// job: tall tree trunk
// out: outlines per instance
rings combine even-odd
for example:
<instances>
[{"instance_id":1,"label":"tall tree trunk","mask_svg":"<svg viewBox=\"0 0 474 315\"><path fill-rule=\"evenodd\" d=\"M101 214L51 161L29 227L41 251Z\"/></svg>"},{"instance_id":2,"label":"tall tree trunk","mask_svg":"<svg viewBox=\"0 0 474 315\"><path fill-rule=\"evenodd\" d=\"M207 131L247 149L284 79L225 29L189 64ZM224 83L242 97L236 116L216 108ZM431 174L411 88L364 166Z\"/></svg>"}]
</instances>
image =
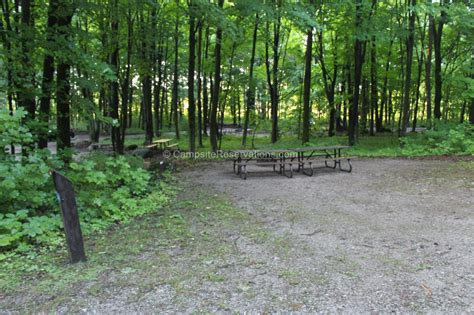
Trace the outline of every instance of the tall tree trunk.
<instances>
[{"instance_id":1,"label":"tall tree trunk","mask_svg":"<svg viewBox=\"0 0 474 315\"><path fill-rule=\"evenodd\" d=\"M442 56L441 52L442 34L444 25L446 17L446 13L444 8L442 7L441 15L438 22L437 28L433 22L434 51L435 55L435 71L434 75L435 81L435 86L434 109L434 115L435 119L441 119L441 111L442 89L442 76L441 78ZM443 0L440 4L442 5Z\"/></svg>"},{"instance_id":2,"label":"tall tree trunk","mask_svg":"<svg viewBox=\"0 0 474 315\"><path fill-rule=\"evenodd\" d=\"M141 70L142 96L141 108L143 124L142 125L145 130L145 144L151 144L153 140L153 114L152 107L153 109L152 96L152 84L153 54L153 41L146 32L150 30L146 27L150 24L150 21L145 21L145 17L141 16L140 20L142 33L148 35L142 38L141 47L141 55L144 66Z\"/></svg>"},{"instance_id":3,"label":"tall tree trunk","mask_svg":"<svg viewBox=\"0 0 474 315\"><path fill-rule=\"evenodd\" d=\"M198 66L197 79L198 79L197 86L197 95L198 117L198 133L199 147L203 147L202 138L202 82L202 28L202 20L199 20L198 25L198 50L197 54L198 58L198 63L197 68Z\"/></svg>"},{"instance_id":4,"label":"tall tree trunk","mask_svg":"<svg viewBox=\"0 0 474 315\"><path fill-rule=\"evenodd\" d=\"M124 146L126 129L128 125L128 109L130 98L130 83L131 61L132 48L133 24L133 20L131 12L131 8L130 5L128 9L127 22L127 48L126 65L124 77L122 82L121 91L121 104L120 135L120 140L121 142L119 146L123 148Z\"/></svg>"},{"instance_id":5,"label":"tall tree trunk","mask_svg":"<svg viewBox=\"0 0 474 315\"><path fill-rule=\"evenodd\" d=\"M14 108L13 103L13 93L14 89L13 74L13 61L11 53L12 49L12 45L9 34L14 34L11 26L10 17L9 1L0 1L0 4L4 18L5 22L5 26L4 27L0 18L0 32L2 37L3 44L5 48L7 57L6 63L7 81L7 102L10 115L13 115ZM10 152L13 156L15 153L15 148L14 144L10 144Z\"/></svg>"},{"instance_id":6,"label":"tall tree trunk","mask_svg":"<svg viewBox=\"0 0 474 315\"><path fill-rule=\"evenodd\" d=\"M148 73L143 75L142 80L143 105L143 112L145 132L145 144L151 144L153 140L153 124L152 101L152 82L150 74Z\"/></svg>"},{"instance_id":7,"label":"tall tree trunk","mask_svg":"<svg viewBox=\"0 0 474 315\"><path fill-rule=\"evenodd\" d=\"M203 147L203 119L202 98L201 100L202 94L202 57L203 59L202 52L202 27L203 21L199 19L198 26L198 50L197 54L198 58L197 63L198 63L197 68L198 68L197 73L197 108L198 114L197 112L198 120L198 139L199 147Z\"/></svg>"},{"instance_id":8,"label":"tall tree trunk","mask_svg":"<svg viewBox=\"0 0 474 315\"><path fill-rule=\"evenodd\" d=\"M208 136L209 116L209 95L208 88L207 75L206 70L205 72L203 68L202 74L203 78L203 96L202 94L203 102L203 131L204 135ZM210 27L208 26L206 27L205 36L205 41L206 39L205 45L204 60L206 61L208 60L209 52L209 47ZM212 81L211 83L211 91L212 89Z\"/></svg>"},{"instance_id":9,"label":"tall tree trunk","mask_svg":"<svg viewBox=\"0 0 474 315\"><path fill-rule=\"evenodd\" d=\"M417 77L416 93L415 102L415 107L413 117L412 132L416 131L418 115L419 106L420 90L422 72L422 68L424 61L424 41L426 25L426 16L425 18L423 27L421 31L421 39L420 37L421 45L421 49L419 54L417 49L417 53L418 70ZM418 20L418 24L419 22L419 18Z\"/></svg>"},{"instance_id":10,"label":"tall tree trunk","mask_svg":"<svg viewBox=\"0 0 474 315\"><path fill-rule=\"evenodd\" d=\"M249 77L247 93L247 99L245 112L243 133L242 144L245 148L246 145L248 128L249 126L250 113L255 107L255 83L253 78L253 74L255 58L256 46L258 29L259 17L257 13L255 17L254 29L252 39L252 47L250 63L249 70Z\"/></svg>"},{"instance_id":11,"label":"tall tree trunk","mask_svg":"<svg viewBox=\"0 0 474 315\"><path fill-rule=\"evenodd\" d=\"M358 115L359 97L362 73L363 57L362 42L357 35L355 42L354 49L354 94L352 102L349 109L349 130L348 135L349 145L354 145L356 141L356 137L358 120ZM356 0L356 21L355 25L357 34L361 32L362 14L362 0Z\"/></svg>"},{"instance_id":12,"label":"tall tree trunk","mask_svg":"<svg viewBox=\"0 0 474 315\"><path fill-rule=\"evenodd\" d=\"M171 115L173 119L175 127L175 134L178 140L180 136L179 133L178 100L178 87L179 89L178 82L179 78L178 77L178 61L179 55L178 57L179 51L179 13L176 13L175 25L174 36L174 66L173 77L172 100L172 106ZM179 5L179 0L176 1L177 5Z\"/></svg>"},{"instance_id":13,"label":"tall tree trunk","mask_svg":"<svg viewBox=\"0 0 474 315\"><path fill-rule=\"evenodd\" d=\"M431 72L432 52L434 33L434 17L430 14L428 18L428 44L426 57L425 68L425 79L426 101L426 110L428 125L431 126L432 113L431 96ZM431 0L427 1L431 4Z\"/></svg>"},{"instance_id":14,"label":"tall tree trunk","mask_svg":"<svg viewBox=\"0 0 474 315\"><path fill-rule=\"evenodd\" d=\"M166 39L166 42L164 50L164 55L163 59L166 63L162 66L164 67L159 86L160 86L161 91L162 89L161 94L160 118L159 125L158 129L161 130L163 127L163 122L165 121L165 117L164 113L168 112L164 110L168 108L168 101L167 90L164 86L168 80L168 42Z\"/></svg>"},{"instance_id":15,"label":"tall tree trunk","mask_svg":"<svg viewBox=\"0 0 474 315\"><path fill-rule=\"evenodd\" d=\"M67 54L58 60L56 81L57 79L56 90L57 127L57 144L58 152L71 147L70 111L70 63ZM71 23L74 10L70 3L62 2L58 11L57 21L58 29L58 36L62 37L68 41L70 41ZM70 160L68 154L64 155L65 160Z\"/></svg>"},{"instance_id":16,"label":"tall tree trunk","mask_svg":"<svg viewBox=\"0 0 474 315\"><path fill-rule=\"evenodd\" d=\"M377 132L381 132L384 130L383 126L384 108L388 109L388 94L387 90L388 86L388 76L390 68L393 42L393 37L390 42L388 55L387 56L387 60L385 66L385 73L383 86L382 91L382 98L381 102L379 118L376 123L376 130ZM385 110L385 123L388 123L388 110Z\"/></svg>"},{"instance_id":17,"label":"tall tree trunk","mask_svg":"<svg viewBox=\"0 0 474 315\"><path fill-rule=\"evenodd\" d=\"M400 135L405 137L409 122L410 112L410 96L412 64L413 55L414 37L414 29L416 14L415 12L416 0L411 0L409 17L408 34L406 42L406 50L407 54L406 63L406 67L404 93L402 119L401 129Z\"/></svg>"},{"instance_id":18,"label":"tall tree trunk","mask_svg":"<svg viewBox=\"0 0 474 315\"><path fill-rule=\"evenodd\" d=\"M378 99L377 76L377 67L376 44L376 40L375 36L372 36L371 47L371 69L370 67L371 75L371 84L370 82L371 90L371 100L370 113L371 111L370 120L370 135L374 137L377 121L382 120L379 118L378 103Z\"/></svg>"},{"instance_id":19,"label":"tall tree trunk","mask_svg":"<svg viewBox=\"0 0 474 315\"><path fill-rule=\"evenodd\" d=\"M220 112L220 131L218 135L219 144L218 145L219 150L221 149L221 145L222 141L223 131L225 112L228 96L230 89L230 82L232 82L232 74L234 57L235 55L236 44L234 41L233 45L230 59L228 72L227 77L227 82L228 82L223 99L220 103L223 104L219 107L221 107Z\"/></svg>"},{"instance_id":20,"label":"tall tree trunk","mask_svg":"<svg viewBox=\"0 0 474 315\"><path fill-rule=\"evenodd\" d=\"M274 0L273 3L276 16L274 19L273 28L273 46L272 44L273 61L270 68L269 45L270 47L269 38L270 31L269 28L270 22L267 22L266 29L268 35L265 44L265 63L271 104L271 117L272 123L271 140L274 144L278 139L278 120L279 98L279 80L278 76L279 66L279 59L280 55L279 50L281 19L279 10L281 5L281 0Z\"/></svg>"},{"instance_id":21,"label":"tall tree trunk","mask_svg":"<svg viewBox=\"0 0 474 315\"><path fill-rule=\"evenodd\" d=\"M189 148L190 152L194 153L196 149L195 140L195 133L196 129L195 122L195 106L196 108L194 93L194 87L195 65L195 48L196 44L195 33L196 32L195 25L195 18L193 10L194 5L193 0L191 0L189 7L189 52L188 75L188 123L189 131L188 129L189 137Z\"/></svg>"},{"instance_id":22,"label":"tall tree trunk","mask_svg":"<svg viewBox=\"0 0 474 315\"><path fill-rule=\"evenodd\" d=\"M110 85L110 116L115 122L112 126L112 130L111 135L113 147L114 151L120 154L123 154L123 147L121 139L121 132L119 124L119 84L117 80L114 80ZM113 70L118 76L119 70L119 21L118 0L114 0L111 10L111 47L112 51L110 55L110 64Z\"/></svg>"},{"instance_id":23,"label":"tall tree trunk","mask_svg":"<svg viewBox=\"0 0 474 315\"><path fill-rule=\"evenodd\" d=\"M210 115L210 138L211 148L213 152L217 152L218 148L218 135L217 114L219 102L220 83L221 77L221 57L222 35L222 30L221 26L217 26L216 37L215 52L214 54L215 60L214 83L212 97L212 101ZM221 9L223 8L224 0L218 0L218 5Z\"/></svg>"},{"instance_id":24,"label":"tall tree trunk","mask_svg":"<svg viewBox=\"0 0 474 315\"><path fill-rule=\"evenodd\" d=\"M279 68L278 64L279 62L279 46L280 34L281 18L279 14L281 13L277 12L278 15L276 23L273 27L274 31L273 54L273 94L271 106L272 126L272 143L275 143L278 139L278 132L279 134L278 125L278 121L279 99L279 80L278 76ZM280 5L279 0L275 0L278 7Z\"/></svg>"},{"instance_id":25,"label":"tall tree trunk","mask_svg":"<svg viewBox=\"0 0 474 315\"><path fill-rule=\"evenodd\" d=\"M18 74L17 74L18 78L15 80L17 84L17 93L18 105L24 108L28 114L26 121L33 121L35 118L36 105L35 98L35 88L34 75L32 61L32 54L33 48L32 46L34 33L33 28L33 20L31 10L34 5L32 0L21 0L21 30L20 34L21 52L21 61Z\"/></svg>"},{"instance_id":26,"label":"tall tree trunk","mask_svg":"<svg viewBox=\"0 0 474 315\"><path fill-rule=\"evenodd\" d=\"M329 124L328 135L331 137L335 135L336 111L335 103L334 99L335 95L335 90L337 75L337 71L338 67L337 62L336 39L333 38L332 42L334 49L333 56L334 54L334 59L333 74L331 79L329 72L326 66L325 59L323 39L323 35L322 31L317 31L317 36L319 44L319 53L317 57L316 57L321 66L323 80L324 86L325 94L327 98L329 106ZM304 126L304 119L303 121L303 128Z\"/></svg>"},{"instance_id":27,"label":"tall tree trunk","mask_svg":"<svg viewBox=\"0 0 474 315\"><path fill-rule=\"evenodd\" d=\"M54 58L51 52L54 47L49 47L45 50L45 54L43 64L43 75L41 89L39 120L42 126L39 132L38 143L38 148L42 149L47 148L48 140L48 134L50 113L50 109L52 88L52 84L54 77ZM55 33L54 29L57 23L58 0L51 0L49 4L46 34L46 40L48 45L54 45L55 41Z\"/></svg>"},{"instance_id":28,"label":"tall tree trunk","mask_svg":"<svg viewBox=\"0 0 474 315\"><path fill-rule=\"evenodd\" d=\"M360 133L362 134L366 134L367 132L367 116L369 108L369 104L368 95L369 97L368 88L368 80L367 78L364 74L362 77L362 82L361 101L361 105L360 126Z\"/></svg>"},{"instance_id":29,"label":"tall tree trunk","mask_svg":"<svg viewBox=\"0 0 474 315\"><path fill-rule=\"evenodd\" d=\"M155 134L158 138L160 135L160 123L161 117L160 119L161 97L161 91L162 91L161 87L162 65L161 66L162 60L162 52L161 48L157 48L157 58L155 64L155 77L153 85L153 106L154 122Z\"/></svg>"},{"instance_id":30,"label":"tall tree trunk","mask_svg":"<svg viewBox=\"0 0 474 315\"><path fill-rule=\"evenodd\" d=\"M303 96L303 117L302 144L309 142L310 134L310 127L311 105L310 101L311 93L311 70L312 52L313 30L311 26L307 32L306 50L305 59L304 87Z\"/></svg>"}]
</instances>

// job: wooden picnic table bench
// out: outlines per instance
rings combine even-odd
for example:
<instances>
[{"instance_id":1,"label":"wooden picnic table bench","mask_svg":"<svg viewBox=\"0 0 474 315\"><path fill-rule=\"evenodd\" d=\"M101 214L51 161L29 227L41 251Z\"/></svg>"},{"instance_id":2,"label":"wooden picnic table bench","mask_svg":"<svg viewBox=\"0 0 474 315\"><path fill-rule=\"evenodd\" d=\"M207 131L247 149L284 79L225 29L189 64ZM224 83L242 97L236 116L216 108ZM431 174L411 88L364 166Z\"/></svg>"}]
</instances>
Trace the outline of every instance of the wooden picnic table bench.
<instances>
[{"instance_id":1,"label":"wooden picnic table bench","mask_svg":"<svg viewBox=\"0 0 474 315\"><path fill-rule=\"evenodd\" d=\"M348 146L325 146L323 147L306 147L294 149L249 150L242 150L230 151L235 155L232 159L234 172L243 179L247 178L247 165L264 166L272 166L275 172L278 166L279 173L289 177L293 177L293 166L298 165L297 171L301 171L304 175L313 176L313 163L319 161L324 162L326 167L335 169L338 165L341 171L352 172L351 157L345 157L341 156L341 150L351 148ZM343 168L341 162L345 160L350 165L348 169ZM333 162L335 165L329 165L328 162ZM289 176L287 173L287 167L289 167Z\"/></svg>"}]
</instances>

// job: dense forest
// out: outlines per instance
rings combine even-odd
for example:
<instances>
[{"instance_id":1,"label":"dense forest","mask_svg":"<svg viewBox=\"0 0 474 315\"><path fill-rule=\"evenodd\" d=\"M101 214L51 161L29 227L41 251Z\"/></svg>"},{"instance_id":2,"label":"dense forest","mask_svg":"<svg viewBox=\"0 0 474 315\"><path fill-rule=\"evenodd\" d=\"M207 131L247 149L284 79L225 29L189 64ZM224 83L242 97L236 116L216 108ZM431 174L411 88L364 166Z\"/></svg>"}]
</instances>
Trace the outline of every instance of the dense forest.
<instances>
[{"instance_id":1,"label":"dense forest","mask_svg":"<svg viewBox=\"0 0 474 315\"><path fill-rule=\"evenodd\" d=\"M72 0L0 0L0 313L284 313L472 313L472 270L474 163L474 2L469 0Z\"/></svg>"},{"instance_id":2,"label":"dense forest","mask_svg":"<svg viewBox=\"0 0 474 315\"><path fill-rule=\"evenodd\" d=\"M438 120L460 123L467 121L474 122L473 47L473 9L470 1L378 1L357 0L292 2L279 0L265 1L190 0L186 1L134 1L2 0L1 32L0 105L12 113L22 108L26 113L21 122L35 135L31 147L46 148L49 130L56 128L58 149L71 147L70 128L88 130L92 141L98 142L100 134L110 134L114 151L123 153L127 129L142 128L148 144L164 130L173 130L178 140L186 132L191 152L209 140L212 150L219 150L222 125L231 124L242 127L242 145L246 146L248 130L269 121L270 141L274 144L284 133L293 133L304 143L310 141L316 124L329 136L347 132L349 144L356 143L358 135L393 131L402 136L420 126L429 127Z\"/></svg>"}]
</instances>

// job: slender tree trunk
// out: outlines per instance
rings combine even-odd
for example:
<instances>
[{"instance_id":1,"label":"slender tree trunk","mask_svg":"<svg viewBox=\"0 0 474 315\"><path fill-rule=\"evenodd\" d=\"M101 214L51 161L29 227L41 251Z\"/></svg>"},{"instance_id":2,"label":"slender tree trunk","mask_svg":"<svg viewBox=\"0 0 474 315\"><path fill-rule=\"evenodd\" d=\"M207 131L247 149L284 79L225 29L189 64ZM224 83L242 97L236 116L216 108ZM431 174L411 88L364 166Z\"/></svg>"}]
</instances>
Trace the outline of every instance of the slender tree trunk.
<instances>
[{"instance_id":1,"label":"slender tree trunk","mask_svg":"<svg viewBox=\"0 0 474 315\"><path fill-rule=\"evenodd\" d=\"M121 102L122 100L121 109L120 138L121 142L119 146L124 147L126 129L128 125L128 109L130 98L130 82L131 62L132 46L133 26L133 22L130 5L128 9L127 22L127 46L126 67L121 89Z\"/></svg>"},{"instance_id":2,"label":"slender tree trunk","mask_svg":"<svg viewBox=\"0 0 474 315\"><path fill-rule=\"evenodd\" d=\"M227 102L229 92L231 88L230 86L230 82L232 82L232 74L234 58L235 55L236 43L233 43L233 47L232 49L231 56L229 64L229 68L227 76L228 83L225 92L223 99L220 103L223 104L219 107L221 107L220 114L220 131L218 135L219 144L218 145L219 151L221 148L221 146L223 134L223 130L225 114L225 110Z\"/></svg>"},{"instance_id":3,"label":"slender tree trunk","mask_svg":"<svg viewBox=\"0 0 474 315\"><path fill-rule=\"evenodd\" d=\"M254 29L252 39L252 47L250 63L249 70L249 77L247 93L246 107L245 112L243 133L242 144L245 148L246 145L248 128L249 126L250 113L255 107L255 83L253 77L253 73L255 58L256 46L258 29L259 17L257 13L255 17Z\"/></svg>"},{"instance_id":4,"label":"slender tree trunk","mask_svg":"<svg viewBox=\"0 0 474 315\"><path fill-rule=\"evenodd\" d=\"M129 98L128 115L128 128L130 128L132 127L133 119L133 94L134 88L132 84L130 87L129 94Z\"/></svg>"},{"instance_id":5,"label":"slender tree trunk","mask_svg":"<svg viewBox=\"0 0 474 315\"><path fill-rule=\"evenodd\" d=\"M177 12L175 21L174 44L175 44L174 51L174 64L173 79L172 102L172 106L171 115L172 115L175 127L175 135L178 140L180 136L179 133L178 100L178 92L179 86L178 80L179 80L178 76L179 42L179 13ZM177 0L177 4L179 4L179 0Z\"/></svg>"},{"instance_id":6,"label":"slender tree trunk","mask_svg":"<svg viewBox=\"0 0 474 315\"><path fill-rule=\"evenodd\" d=\"M361 105L360 126L360 133L362 134L366 134L367 132L367 116L369 108L368 91L368 79L363 74L362 81L361 101Z\"/></svg>"},{"instance_id":7,"label":"slender tree trunk","mask_svg":"<svg viewBox=\"0 0 474 315\"><path fill-rule=\"evenodd\" d=\"M278 139L278 132L279 134L278 125L278 121L279 99L279 80L278 76L279 68L278 64L279 62L279 47L280 33L281 19L278 12L278 16L277 20L276 25L273 26L274 32L273 55L273 94L271 106L272 112L271 111L272 119L272 143L275 143ZM278 6L280 5L279 0L276 1Z\"/></svg>"},{"instance_id":8,"label":"slender tree trunk","mask_svg":"<svg viewBox=\"0 0 474 315\"><path fill-rule=\"evenodd\" d=\"M163 61L164 59L165 63L163 66L163 70L162 77L160 81L161 95L160 118L159 125L158 129L160 130L163 129L163 122L165 121L165 117L164 113L168 112L164 110L168 108L168 97L167 90L164 86L168 80L167 81L168 75L168 42L167 40L165 46L164 50L164 54Z\"/></svg>"},{"instance_id":9,"label":"slender tree trunk","mask_svg":"<svg viewBox=\"0 0 474 315\"><path fill-rule=\"evenodd\" d=\"M428 18L428 44L426 57L425 68L425 79L426 101L426 110L428 125L431 126L432 113L431 96L431 72L432 52L434 32L434 17L430 14ZM429 4L432 0L428 0Z\"/></svg>"},{"instance_id":10,"label":"slender tree trunk","mask_svg":"<svg viewBox=\"0 0 474 315\"><path fill-rule=\"evenodd\" d=\"M328 101L329 109L329 124L328 135L331 137L335 135L335 130L336 110L334 102L334 95L335 81L337 70L336 53L334 58L334 74L332 79L330 79L328 71L326 67L324 49L323 39L323 35L322 31L317 31L317 36L319 44L319 53L316 57L316 61L320 63L321 67L325 94ZM305 118L303 114L303 132L304 134L305 122ZM336 49L334 45L334 49Z\"/></svg>"},{"instance_id":11,"label":"slender tree trunk","mask_svg":"<svg viewBox=\"0 0 474 315\"><path fill-rule=\"evenodd\" d=\"M112 132L111 136L114 151L120 154L123 154L123 147L121 139L121 133L119 124L119 84L117 80L114 80L110 85L110 116L115 122L112 126ZM118 74L119 70L119 21L118 0L114 0L111 10L111 47L112 51L110 55L110 64L115 73Z\"/></svg>"},{"instance_id":12,"label":"slender tree trunk","mask_svg":"<svg viewBox=\"0 0 474 315\"><path fill-rule=\"evenodd\" d=\"M229 94L230 88L231 90L230 84L232 81L232 72L234 64L235 48L236 50L237 44L233 42L232 47L232 51L230 54L229 71L227 74L227 87L225 90L224 97L222 101L219 103L223 104L219 107L221 107L220 112L220 122L219 143L219 151L221 148L222 140L224 125L225 110L227 103L227 99Z\"/></svg>"},{"instance_id":13,"label":"slender tree trunk","mask_svg":"<svg viewBox=\"0 0 474 315\"><path fill-rule=\"evenodd\" d=\"M196 107L194 93L194 87L195 65L195 49L196 45L195 32L196 32L195 25L195 19L193 9L193 0L191 0L189 7L189 52L188 75L188 118L189 148L190 152L194 153L196 149L195 140L195 133L196 129L195 122L195 111Z\"/></svg>"},{"instance_id":14,"label":"slender tree trunk","mask_svg":"<svg viewBox=\"0 0 474 315\"><path fill-rule=\"evenodd\" d=\"M346 105L344 111L344 122L343 120L344 125L348 130L348 135L350 131L349 127L350 121L350 113L351 109L350 109L353 103L354 92L353 89L351 69L351 64L349 63L347 64L346 65L346 69L345 69L347 77L347 100Z\"/></svg>"},{"instance_id":15,"label":"slender tree trunk","mask_svg":"<svg viewBox=\"0 0 474 315\"><path fill-rule=\"evenodd\" d=\"M197 54L198 58L197 61L198 65L197 66L198 70L197 75L197 105L198 115L197 113L198 119L198 137L199 147L203 147L203 121L202 98L202 69L202 57L203 59L202 52L202 19L198 23L198 50Z\"/></svg>"},{"instance_id":16,"label":"slender tree trunk","mask_svg":"<svg viewBox=\"0 0 474 315\"><path fill-rule=\"evenodd\" d=\"M18 78L15 80L17 84L17 93L18 105L24 108L28 114L26 121L33 121L35 118L36 105L35 98L35 88L34 75L32 61L32 46L34 33L33 28L32 8L34 5L33 0L21 0L21 26L22 26L20 34L21 50L21 61L19 69L20 70L17 74Z\"/></svg>"},{"instance_id":17,"label":"slender tree trunk","mask_svg":"<svg viewBox=\"0 0 474 315\"><path fill-rule=\"evenodd\" d=\"M67 56L64 56L58 60L57 71L56 99L57 119L57 144L58 152L71 147L71 140L70 135L71 131L70 124L70 63ZM74 10L70 5L64 3L58 10L59 13L57 18L58 30L58 35L68 40L70 39L70 31L72 18ZM70 158L67 153L64 157L67 162Z\"/></svg>"},{"instance_id":18,"label":"slender tree trunk","mask_svg":"<svg viewBox=\"0 0 474 315\"><path fill-rule=\"evenodd\" d=\"M418 60L418 69L417 84L415 100L415 107L413 115L412 130L412 132L415 132L416 130L418 118L419 105L420 91L421 80L423 60L423 56L422 53Z\"/></svg>"},{"instance_id":19,"label":"slender tree trunk","mask_svg":"<svg viewBox=\"0 0 474 315\"><path fill-rule=\"evenodd\" d=\"M439 19L437 29L433 22L434 51L435 55L435 70L434 74L435 82L434 112L435 119L441 119L441 111L442 89L442 78L441 74L442 68L442 56L441 51L442 35L444 24L446 17L446 13L442 7L441 15Z\"/></svg>"},{"instance_id":20,"label":"slender tree trunk","mask_svg":"<svg viewBox=\"0 0 474 315\"><path fill-rule=\"evenodd\" d=\"M222 28L219 26L217 27L216 36L215 52L214 55L215 59L214 84L213 88L211 108L210 115L210 139L211 147L213 152L217 152L218 148L218 135L217 114L219 103L219 98L221 75L221 57L222 35ZM218 0L218 6L223 9L224 0Z\"/></svg>"},{"instance_id":21,"label":"slender tree trunk","mask_svg":"<svg viewBox=\"0 0 474 315\"><path fill-rule=\"evenodd\" d=\"M279 59L279 47L281 22L281 18L279 8L281 5L281 0L274 0L273 4L275 8L276 17L273 26L273 43L272 47L273 57L271 68L270 66L269 47L270 46L269 37L270 32L269 29L270 22L267 22L266 29L268 35L265 44L265 63L267 75L267 81L269 89L271 105L271 117L272 123L271 140L274 144L278 139L278 118L279 96L279 84L278 73L279 65L278 67Z\"/></svg>"},{"instance_id":22,"label":"slender tree trunk","mask_svg":"<svg viewBox=\"0 0 474 315\"><path fill-rule=\"evenodd\" d=\"M50 52L53 47L49 47L49 49L46 49L43 64L43 75L41 89L39 120L42 124L38 139L38 148L42 149L47 148L48 140L48 135L50 112L52 85L54 77L54 57ZM48 9L48 16L46 34L46 38L47 44L52 45L55 43L54 29L57 24L58 4L58 0L51 0Z\"/></svg>"},{"instance_id":23,"label":"slender tree trunk","mask_svg":"<svg viewBox=\"0 0 474 315\"><path fill-rule=\"evenodd\" d=\"M382 98L381 102L379 118L376 123L376 132L380 132L384 131L383 125L384 109L388 109L388 98L387 94L388 94L387 90L388 86L388 76L390 68L393 42L393 37L390 42L388 55L387 56L387 60L385 66L385 73L383 86L382 91ZM385 110L385 123L388 123L388 110Z\"/></svg>"},{"instance_id":24,"label":"slender tree trunk","mask_svg":"<svg viewBox=\"0 0 474 315\"><path fill-rule=\"evenodd\" d=\"M209 116L209 95L208 88L207 75L206 70L205 72L203 68L203 97L203 131L204 135L208 136ZM207 61L208 59L209 51L209 47L210 27L208 26L206 27L205 36L206 41L205 45L204 60ZM211 91L212 89L212 80L211 82Z\"/></svg>"},{"instance_id":25,"label":"slender tree trunk","mask_svg":"<svg viewBox=\"0 0 474 315\"><path fill-rule=\"evenodd\" d=\"M10 38L10 34L14 34L11 26L10 17L9 1L0 1L0 4L4 18L5 24L4 27L0 18L0 30L1 36L6 52L7 59L6 61L7 83L7 102L10 115L13 115L14 108L13 103L13 93L14 89L13 72L13 61L11 53L12 49L12 44ZM15 145L11 143L10 148L10 154L13 155L15 154Z\"/></svg>"},{"instance_id":26,"label":"slender tree trunk","mask_svg":"<svg viewBox=\"0 0 474 315\"><path fill-rule=\"evenodd\" d=\"M154 120L155 135L158 137L160 136L160 109L162 105L161 102L161 95L162 65L162 49L158 47L157 52L157 59L155 63L155 71L156 77L154 81L153 90Z\"/></svg>"},{"instance_id":27,"label":"slender tree trunk","mask_svg":"<svg viewBox=\"0 0 474 315\"><path fill-rule=\"evenodd\" d=\"M405 137L409 122L410 112L410 93L411 83L412 61L413 57L414 35L414 29L416 14L415 12L416 0L411 0L410 3L409 23L408 28L408 36L406 42L406 50L407 54L406 63L406 67L404 93L403 106L401 130L400 135Z\"/></svg>"},{"instance_id":28,"label":"slender tree trunk","mask_svg":"<svg viewBox=\"0 0 474 315\"><path fill-rule=\"evenodd\" d=\"M381 120L379 116L378 103L378 97L377 74L377 64L376 43L376 39L373 35L371 43L371 69L370 67L371 75L371 84L370 82L371 90L371 103L370 131L369 135L374 136L377 122Z\"/></svg>"},{"instance_id":29,"label":"slender tree trunk","mask_svg":"<svg viewBox=\"0 0 474 315\"><path fill-rule=\"evenodd\" d=\"M354 145L356 141L356 137L358 120L358 113L359 97L361 81L363 60L362 42L357 36L356 38L354 48L354 60L355 64L354 69L354 94L352 103L349 109L349 131L348 135L349 141L349 145ZM356 0L356 32L359 33L361 32L362 15L362 0Z\"/></svg>"},{"instance_id":30,"label":"slender tree trunk","mask_svg":"<svg viewBox=\"0 0 474 315\"><path fill-rule=\"evenodd\" d=\"M303 95L303 119L302 142L303 144L309 142L310 134L310 127L311 105L310 99L311 93L311 71L312 51L313 31L312 27L307 30L306 52L305 57L305 67Z\"/></svg>"}]
</instances>

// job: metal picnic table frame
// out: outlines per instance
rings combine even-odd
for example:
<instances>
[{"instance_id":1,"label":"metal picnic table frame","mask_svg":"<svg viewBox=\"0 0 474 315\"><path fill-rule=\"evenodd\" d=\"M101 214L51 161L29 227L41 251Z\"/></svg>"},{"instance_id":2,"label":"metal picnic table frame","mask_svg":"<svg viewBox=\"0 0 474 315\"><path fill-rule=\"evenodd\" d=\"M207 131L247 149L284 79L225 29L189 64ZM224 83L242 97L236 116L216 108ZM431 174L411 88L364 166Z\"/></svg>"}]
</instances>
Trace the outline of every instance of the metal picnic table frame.
<instances>
[{"instance_id":1,"label":"metal picnic table frame","mask_svg":"<svg viewBox=\"0 0 474 315\"><path fill-rule=\"evenodd\" d=\"M293 177L293 165L298 164L297 171L309 176L312 176L314 172L312 166L313 161L325 161L325 167L334 169L338 166L340 171L348 172L352 172L351 158L341 156L341 150L351 148L348 146L327 146L323 147L306 147L294 149L251 150L241 150L231 151L235 156L233 159L233 171L243 179L247 178L247 165L252 161L256 161L255 165L268 165L273 166L273 170L276 171L276 166L279 166L279 173L289 177ZM341 160L346 160L350 168L342 168ZM287 176L286 168L287 164L289 167L290 174ZM309 165L309 169L305 168L305 164ZM329 162L333 162L333 165L329 165Z\"/></svg>"}]
</instances>

